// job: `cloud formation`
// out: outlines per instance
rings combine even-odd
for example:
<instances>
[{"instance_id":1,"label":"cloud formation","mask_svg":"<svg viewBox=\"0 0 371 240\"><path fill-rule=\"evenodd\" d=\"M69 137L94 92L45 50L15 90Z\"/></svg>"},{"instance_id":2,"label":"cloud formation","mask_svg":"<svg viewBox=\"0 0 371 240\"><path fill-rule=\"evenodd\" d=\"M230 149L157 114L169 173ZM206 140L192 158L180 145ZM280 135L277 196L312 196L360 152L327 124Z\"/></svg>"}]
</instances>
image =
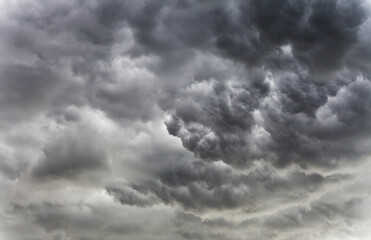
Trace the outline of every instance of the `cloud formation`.
<instances>
[{"instance_id":1,"label":"cloud formation","mask_svg":"<svg viewBox=\"0 0 371 240\"><path fill-rule=\"evenodd\" d=\"M8 0L0 4L0 192L0 238L13 240L50 239L62 240L127 239L149 240L214 239L235 240L260 239L345 240L369 238L371 206L369 178L371 131L370 33L370 2L365 0L298 0L198 1L143 0L139 1L98 0L52 1Z\"/></svg>"}]
</instances>

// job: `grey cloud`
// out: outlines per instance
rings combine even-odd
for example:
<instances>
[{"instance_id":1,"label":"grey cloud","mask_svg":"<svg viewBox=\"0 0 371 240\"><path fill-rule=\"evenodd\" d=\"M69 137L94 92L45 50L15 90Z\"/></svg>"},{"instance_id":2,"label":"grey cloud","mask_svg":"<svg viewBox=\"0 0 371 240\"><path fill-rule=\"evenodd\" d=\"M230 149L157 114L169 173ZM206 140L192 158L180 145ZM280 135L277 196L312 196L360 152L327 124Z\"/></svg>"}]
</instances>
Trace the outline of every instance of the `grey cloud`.
<instances>
[{"instance_id":1,"label":"grey cloud","mask_svg":"<svg viewBox=\"0 0 371 240\"><path fill-rule=\"evenodd\" d=\"M313 75L320 79L326 79L333 73L342 68L346 61L347 55L357 41L358 29L368 16L361 1L348 2L334 0L325 2L321 1L268 1L249 1L243 2L235 1L228 4L220 1L211 2L194 2L190 1L178 2L158 1L146 2L140 7L135 9L135 14L128 14L127 22L134 28L136 38L146 50L160 55L167 64L171 63L167 58L174 61L171 57L171 51L178 51L182 48L191 48L209 49L213 51L219 49L222 53L231 58L251 66L263 65L276 55L281 46L290 44L293 49L294 58L305 64ZM146 18L137 17L146 14Z\"/></svg>"},{"instance_id":2,"label":"grey cloud","mask_svg":"<svg viewBox=\"0 0 371 240\"><path fill-rule=\"evenodd\" d=\"M304 166L312 164L326 166L335 164L345 158L345 153L348 157L364 154L363 150L357 152L355 145L348 141L357 136L359 141L366 141L369 131L365 131L369 126L369 80L351 75L345 75L330 83L318 83L313 81L299 68L300 72L282 71L268 75L264 83L264 88L254 86L254 84L225 84L209 82L204 83L212 89L206 93L186 90L186 96L178 95L179 100L175 102L172 118L166 122L169 133L180 138L186 148L195 153L196 156L206 160L222 160L233 165L248 165L255 159L265 158L281 166L296 162ZM194 84L195 88L203 86ZM354 130L352 126L358 126Z\"/></svg>"},{"instance_id":3,"label":"grey cloud","mask_svg":"<svg viewBox=\"0 0 371 240\"><path fill-rule=\"evenodd\" d=\"M157 114L157 107L152 100L156 98L156 90L150 88L154 87L153 79L151 79L151 75L144 69L137 69L135 77L130 77L130 71L127 75L126 79L121 79L121 76L114 76L106 75L109 77L109 81L100 82L96 82L91 89L92 93L88 98L92 105L105 110L111 117L122 119L139 119L148 120ZM118 71L118 75L127 73L124 69L122 73ZM107 69L107 71L115 71L111 69ZM144 76L138 81L142 74Z\"/></svg>"},{"instance_id":4,"label":"grey cloud","mask_svg":"<svg viewBox=\"0 0 371 240\"><path fill-rule=\"evenodd\" d=\"M1 173L8 177L10 179L14 179L18 178L21 174L23 172L27 169L28 165L27 162L23 161L21 161L15 162L17 163L7 161L8 159L8 157L2 156L0 158L1 160L0 165L0 169Z\"/></svg>"},{"instance_id":5,"label":"grey cloud","mask_svg":"<svg viewBox=\"0 0 371 240\"><path fill-rule=\"evenodd\" d=\"M0 173L10 179L14 180L21 176L22 173L26 171L29 166L29 162L27 160L27 151L24 152L26 153L15 153L11 150L7 149L2 149L3 152L0 155Z\"/></svg>"},{"instance_id":6,"label":"grey cloud","mask_svg":"<svg viewBox=\"0 0 371 240\"><path fill-rule=\"evenodd\" d=\"M302 208L299 209L295 212L289 212L281 213L277 216L274 216L267 220L267 224L269 227L282 230L282 229L302 227L307 227L311 224L319 224L318 218L323 218L327 220L323 221L320 221L322 226L326 223L330 225L332 220L339 219L339 216L345 216L346 221L351 224L353 217L358 216L357 211L360 211L356 208L362 205L361 199L351 199L340 204L326 203L319 203L315 204L308 209Z\"/></svg>"},{"instance_id":7,"label":"grey cloud","mask_svg":"<svg viewBox=\"0 0 371 240\"><path fill-rule=\"evenodd\" d=\"M267 93L268 87L261 83L261 86L253 87L249 84L231 84L231 86L221 83L211 83L205 82L205 85L211 85L211 91L206 95L202 95L202 91L193 93L185 91L185 100L180 100L175 103L175 110L174 117L166 123L170 134L181 137L184 146L203 159L218 160L222 159L223 161L238 165L245 162L248 144L248 141L245 136L238 133L251 131L254 122L253 111L259 108L260 101ZM203 86L196 83L195 88ZM199 103L194 104L194 99ZM190 94L193 98L189 98Z\"/></svg>"},{"instance_id":8,"label":"grey cloud","mask_svg":"<svg viewBox=\"0 0 371 240\"><path fill-rule=\"evenodd\" d=\"M83 0L64 2L45 2L24 0L0 4L4 11L0 18L0 128L0 190L5 193L0 199L0 238L13 240L26 239L108 239L168 240L193 239L292 239L363 238L368 235L368 175L362 168L370 154L371 98L369 38L370 34L369 4L365 1L322 0L177 1L159 0L151 1Z\"/></svg>"},{"instance_id":9,"label":"grey cloud","mask_svg":"<svg viewBox=\"0 0 371 240\"><path fill-rule=\"evenodd\" d=\"M86 2L82 1L65 4L60 3L52 4L30 3L30 7L36 10L20 12L15 9L13 27L5 30L9 33L2 40L7 46L8 53L16 56L19 52L30 59L28 65L19 70L24 76L26 69L30 75L22 78L39 78L33 81L32 88L42 90L39 94L23 105L44 99L51 103L51 111L71 105L89 105L102 109L114 118L123 119L138 119L148 120L156 114L156 107L153 103L156 91L152 91L152 79L149 79L150 74L145 68L145 63L138 69L144 73L142 81L135 81L138 76L132 77L135 72L129 67L138 59L127 57L126 61L114 63L127 49L120 50L120 46L126 44L130 45L132 40L131 31L125 22L122 5L114 1L104 2ZM14 72L14 68L9 68L4 77ZM44 105L34 111L41 111L48 108ZM54 85L60 85L63 84L63 88L55 89ZM58 69L58 77L53 76L55 69ZM15 57L14 62L22 61L22 59ZM111 12L114 8L118 16ZM129 63L125 69L119 69ZM36 73L29 72L34 68ZM16 77L22 77L20 72ZM29 91L25 96L33 92Z\"/></svg>"},{"instance_id":10,"label":"grey cloud","mask_svg":"<svg viewBox=\"0 0 371 240\"><path fill-rule=\"evenodd\" d=\"M30 212L34 219L34 222L42 226L49 234L49 236L58 236L60 231L65 231L63 235L73 238L86 239L96 239L95 234L91 231L99 229L103 232L106 225L106 222L100 216L89 211L89 207L86 206L82 209L77 206L70 206L56 205L48 203L43 203L43 204L23 206L19 205L15 205L13 208L15 213L21 213L25 211ZM132 226L128 225L126 226L130 229L140 231L140 226L132 224ZM114 233L110 227L107 228L112 233ZM116 239L111 236L107 239ZM124 224L120 227L123 229Z\"/></svg>"},{"instance_id":11,"label":"grey cloud","mask_svg":"<svg viewBox=\"0 0 371 240\"><path fill-rule=\"evenodd\" d=\"M104 141L100 140L98 134L89 129L83 129L77 132L69 131L65 132L58 135L47 144L43 150L44 156L34 168L32 174L36 179L55 178L65 178L67 179L80 176L79 174L89 171L104 169L108 167L106 150L104 147Z\"/></svg>"},{"instance_id":12,"label":"grey cloud","mask_svg":"<svg viewBox=\"0 0 371 240\"><path fill-rule=\"evenodd\" d=\"M55 204L48 201L43 201L33 204L13 204L7 209L7 213L11 214L18 219L27 219L27 224L23 225L30 231L36 232L38 239L58 239L58 237L64 239L86 239L93 240L102 239L116 240L124 238L132 238L144 240L150 240L150 236L161 239L179 239L171 231L172 223L166 218L171 216L166 215L167 209L153 209L139 210L136 208L126 208L119 205L113 205L101 203L98 205L93 202L83 200L79 203L61 204ZM15 237L10 239L33 239L28 232L19 231L18 235L14 234Z\"/></svg>"},{"instance_id":13,"label":"grey cloud","mask_svg":"<svg viewBox=\"0 0 371 240\"><path fill-rule=\"evenodd\" d=\"M226 239L230 240L235 239L240 239L242 238L237 238L228 233L228 234L222 232L220 228L213 227L209 228L210 224L209 224L204 221L199 217L190 213L180 212L180 211L176 213L175 224L178 229L176 232L179 235L184 239ZM221 227L225 227L226 221L223 221ZM214 221L219 221L215 219Z\"/></svg>"},{"instance_id":14,"label":"grey cloud","mask_svg":"<svg viewBox=\"0 0 371 240\"><path fill-rule=\"evenodd\" d=\"M106 190L108 193L118 199L120 203L125 205L125 204L138 206L143 207L150 206L157 203L158 199L153 195L147 195L135 190L136 189L128 188L107 187Z\"/></svg>"},{"instance_id":15,"label":"grey cloud","mask_svg":"<svg viewBox=\"0 0 371 240\"><path fill-rule=\"evenodd\" d=\"M9 65L1 65L1 89L0 106L2 113L2 121L12 122L21 120L25 117L30 114L32 115L45 108L50 104L52 98L61 86L59 76L48 68L41 66L31 66L16 64Z\"/></svg>"},{"instance_id":16,"label":"grey cloud","mask_svg":"<svg viewBox=\"0 0 371 240\"><path fill-rule=\"evenodd\" d=\"M219 25L220 36L218 40L219 48L233 58L249 64L264 64L264 58L269 58L270 53L283 45L292 45L294 57L305 64L312 73L320 79L322 74L325 77L335 70L337 70L343 66L347 54L350 50L357 40L357 32L360 26L366 18L366 13L362 6L362 1L354 1L351 3L344 1L269 1L252 1L242 2L240 8L240 16L234 22L223 24Z\"/></svg>"},{"instance_id":17,"label":"grey cloud","mask_svg":"<svg viewBox=\"0 0 371 240\"><path fill-rule=\"evenodd\" d=\"M259 239L263 237L276 239L303 239L324 238L337 236L341 239L351 237L352 231L355 237L356 231L350 230L357 226L362 225L365 221L366 214L364 211L370 207L370 200L361 196L368 193L359 193L355 195L352 191L348 194L344 194L346 190L336 190L324 195L320 198L306 204L302 204L290 206L267 215L258 215L242 220L229 220L223 217L215 218L202 218L192 213L177 212L176 224L181 230L179 232L188 236L202 236L206 238L210 237L216 232L221 231L234 240L233 236L243 237L240 239L245 239L246 234L253 239ZM355 181L349 188L354 188ZM257 228L258 232L254 232Z\"/></svg>"},{"instance_id":18,"label":"grey cloud","mask_svg":"<svg viewBox=\"0 0 371 240\"><path fill-rule=\"evenodd\" d=\"M147 194L149 192L154 194L165 203L172 204L177 203L192 211L201 212L205 210L218 209L227 209L242 208L248 211L254 211L257 209L267 209L273 207L278 202L282 204L302 200L332 184L348 181L352 177L345 174L335 174L327 176L323 176L317 173L307 173L292 169L290 172L284 174L277 172L268 165L256 163L249 174L236 173L232 168L215 164L205 163L202 161L194 161L190 163L185 162L159 172L157 176L158 180L148 181L133 188ZM131 204L132 195L120 193L117 194L117 198L124 204ZM140 198L136 203L142 205Z\"/></svg>"},{"instance_id":19,"label":"grey cloud","mask_svg":"<svg viewBox=\"0 0 371 240\"><path fill-rule=\"evenodd\" d=\"M337 230L333 232L330 230L328 231L330 235L335 236L342 232L348 232L354 225L361 224L364 220L362 216L362 209L370 203L363 202L366 200L362 198L352 197L354 198L347 198L339 200L335 203L335 202L320 200L311 204L310 206L287 209L276 214L268 218L263 225L267 230L265 231L278 232L286 232L287 239L311 239L315 237L321 237L326 236L327 229L331 229L333 225L336 226ZM316 229L319 231L308 236L303 233L309 230L307 229Z\"/></svg>"},{"instance_id":20,"label":"grey cloud","mask_svg":"<svg viewBox=\"0 0 371 240\"><path fill-rule=\"evenodd\" d=\"M356 69L361 72L367 76L369 76L370 72L370 61L371 57L370 52L370 46L369 39L370 37L371 21L369 17L366 22L361 26L359 33L358 41L357 43L349 54L348 65L349 65L353 68Z\"/></svg>"}]
</instances>

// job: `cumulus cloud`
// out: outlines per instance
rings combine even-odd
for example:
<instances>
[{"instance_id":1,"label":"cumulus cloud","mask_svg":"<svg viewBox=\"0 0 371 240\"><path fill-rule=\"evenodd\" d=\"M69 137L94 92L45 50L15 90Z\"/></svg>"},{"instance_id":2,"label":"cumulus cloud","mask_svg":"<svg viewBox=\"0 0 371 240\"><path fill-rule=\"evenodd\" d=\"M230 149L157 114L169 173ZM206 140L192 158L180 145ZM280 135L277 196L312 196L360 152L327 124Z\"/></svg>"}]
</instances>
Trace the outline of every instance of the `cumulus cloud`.
<instances>
[{"instance_id":1,"label":"cumulus cloud","mask_svg":"<svg viewBox=\"0 0 371 240\"><path fill-rule=\"evenodd\" d=\"M148 1L86 0L48 2L24 0L0 2L0 186L0 230L0 238L13 240L28 239L108 239L170 239L304 239L346 240L368 238L370 221L369 177L366 170L369 166L371 129L370 34L370 3L365 0L318 0L180 1L160 0Z\"/></svg>"}]
</instances>

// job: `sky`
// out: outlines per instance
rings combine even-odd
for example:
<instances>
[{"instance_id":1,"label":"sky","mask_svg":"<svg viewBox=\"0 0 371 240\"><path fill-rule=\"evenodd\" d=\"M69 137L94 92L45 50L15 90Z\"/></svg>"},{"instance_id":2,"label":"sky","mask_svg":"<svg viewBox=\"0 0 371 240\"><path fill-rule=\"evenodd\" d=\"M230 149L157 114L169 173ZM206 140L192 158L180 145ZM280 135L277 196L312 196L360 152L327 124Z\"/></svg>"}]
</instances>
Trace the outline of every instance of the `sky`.
<instances>
[{"instance_id":1,"label":"sky","mask_svg":"<svg viewBox=\"0 0 371 240\"><path fill-rule=\"evenodd\" d=\"M1 0L0 5L0 240L315 240L371 240L371 2L364 0L55 0Z\"/></svg>"}]
</instances>

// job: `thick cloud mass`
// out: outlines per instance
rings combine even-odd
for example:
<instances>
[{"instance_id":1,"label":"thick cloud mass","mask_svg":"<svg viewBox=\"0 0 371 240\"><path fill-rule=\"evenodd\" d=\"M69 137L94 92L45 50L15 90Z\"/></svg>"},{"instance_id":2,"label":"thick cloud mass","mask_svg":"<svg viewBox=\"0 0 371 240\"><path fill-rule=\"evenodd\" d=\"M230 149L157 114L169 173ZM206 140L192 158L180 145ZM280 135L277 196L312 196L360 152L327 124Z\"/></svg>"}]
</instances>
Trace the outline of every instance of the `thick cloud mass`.
<instances>
[{"instance_id":1,"label":"thick cloud mass","mask_svg":"<svg viewBox=\"0 0 371 240\"><path fill-rule=\"evenodd\" d=\"M371 239L370 165L371 146L371 3L367 0L233 0L229 1L161 0L119 1L87 0L55 1L7 0L0 2L0 192L0 239L19 240L43 239L66 240L150 240L207 239L238 240L272 239L281 240L335 240Z\"/></svg>"}]
</instances>

